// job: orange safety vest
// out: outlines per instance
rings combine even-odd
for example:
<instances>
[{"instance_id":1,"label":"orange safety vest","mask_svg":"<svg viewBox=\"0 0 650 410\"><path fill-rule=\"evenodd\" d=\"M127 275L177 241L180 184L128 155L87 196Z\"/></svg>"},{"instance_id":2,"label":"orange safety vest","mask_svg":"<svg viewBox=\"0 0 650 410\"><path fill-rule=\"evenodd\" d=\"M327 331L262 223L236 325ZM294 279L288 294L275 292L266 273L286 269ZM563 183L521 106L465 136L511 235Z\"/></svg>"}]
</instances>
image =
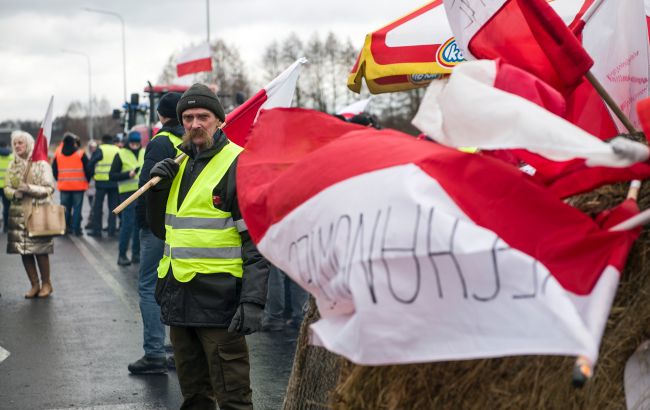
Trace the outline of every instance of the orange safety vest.
<instances>
[{"instance_id":1,"label":"orange safety vest","mask_svg":"<svg viewBox=\"0 0 650 410\"><path fill-rule=\"evenodd\" d=\"M83 152L84 151L78 150L72 155L66 156L59 152L56 153L56 159L58 171L58 179L57 186L60 191L84 191L88 189L88 182L85 176L82 160Z\"/></svg>"}]
</instances>

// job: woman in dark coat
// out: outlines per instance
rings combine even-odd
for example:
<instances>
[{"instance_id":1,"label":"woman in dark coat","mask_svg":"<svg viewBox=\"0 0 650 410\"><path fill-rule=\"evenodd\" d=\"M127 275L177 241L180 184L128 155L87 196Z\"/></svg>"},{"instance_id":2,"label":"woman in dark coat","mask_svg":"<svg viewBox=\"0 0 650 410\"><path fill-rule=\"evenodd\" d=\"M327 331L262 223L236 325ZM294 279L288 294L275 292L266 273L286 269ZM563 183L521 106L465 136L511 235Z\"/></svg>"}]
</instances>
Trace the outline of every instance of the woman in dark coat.
<instances>
[{"instance_id":1,"label":"woman in dark coat","mask_svg":"<svg viewBox=\"0 0 650 410\"><path fill-rule=\"evenodd\" d=\"M7 254L21 254L23 264L32 287L25 295L25 298L48 297L52 292L50 273L49 254L53 253L53 237L29 237L27 232L25 215L29 215L34 204L52 203L52 195L55 189L55 184L50 165L45 161L37 161L32 163L26 179L25 178L34 144L33 136L23 131L13 131L11 141L14 158L10 163L7 171L4 191L11 204L9 211L9 225L7 249ZM40 285L37 270L37 265L40 272L42 285Z\"/></svg>"}]
</instances>

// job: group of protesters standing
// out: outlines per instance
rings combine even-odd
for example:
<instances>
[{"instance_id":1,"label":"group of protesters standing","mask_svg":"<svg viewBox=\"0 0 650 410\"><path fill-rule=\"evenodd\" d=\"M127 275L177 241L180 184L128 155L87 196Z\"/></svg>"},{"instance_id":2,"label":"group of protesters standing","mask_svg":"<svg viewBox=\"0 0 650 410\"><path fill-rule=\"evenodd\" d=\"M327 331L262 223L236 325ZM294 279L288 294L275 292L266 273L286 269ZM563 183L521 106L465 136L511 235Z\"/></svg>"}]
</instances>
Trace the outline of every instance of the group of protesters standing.
<instances>
[{"instance_id":1,"label":"group of protesters standing","mask_svg":"<svg viewBox=\"0 0 650 410\"><path fill-rule=\"evenodd\" d=\"M54 251L52 237L30 238L27 234L24 209L27 202L51 202L56 188L60 191L61 204L66 207L67 235L82 235L82 207L85 193L92 204L88 236L102 237L104 197L111 210L155 176L162 181L121 212L118 265L139 263L138 290L143 326L143 356L127 366L132 374L166 374L170 364L165 343L165 325L169 326L175 364L184 400L183 408L213 408L217 402L222 409L252 409L249 356L245 336L259 330L280 331L286 326L299 326L306 295L302 289L291 286L284 274L270 265L258 251L249 234L239 208L235 180L237 160L242 148L229 141L221 128L225 120L224 110L216 94L206 86L197 83L182 94L167 92L159 102L157 111L162 127L143 149L138 131L128 132L124 146L117 146L112 136L105 135L98 146L89 144L89 156L81 149L79 138L67 132L50 165L47 161L30 162L34 141L28 133L17 131L11 136L12 154L8 159L3 198L10 202L8 218L8 253L19 253L32 286L25 298L46 297L52 293L48 255ZM115 216L109 211L107 235L115 236L117 230ZM285 290L290 291L294 315L287 321L287 311ZM0 170L3 165L3 152L0 146ZM269 287L269 271L273 276Z\"/></svg>"}]
</instances>

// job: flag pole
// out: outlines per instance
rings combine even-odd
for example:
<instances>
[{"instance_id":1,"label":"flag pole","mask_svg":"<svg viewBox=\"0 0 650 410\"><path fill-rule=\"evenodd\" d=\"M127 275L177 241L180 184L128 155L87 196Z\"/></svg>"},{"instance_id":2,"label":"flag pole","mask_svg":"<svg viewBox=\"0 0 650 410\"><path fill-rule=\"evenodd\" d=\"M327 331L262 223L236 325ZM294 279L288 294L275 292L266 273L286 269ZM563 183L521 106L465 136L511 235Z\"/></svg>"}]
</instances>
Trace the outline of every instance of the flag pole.
<instances>
[{"instance_id":1,"label":"flag pole","mask_svg":"<svg viewBox=\"0 0 650 410\"><path fill-rule=\"evenodd\" d=\"M120 204L112 211L116 216L125 209L129 205L135 201L152 187L156 185L161 181L162 177L155 176L146 183ZM182 153L173 160L178 164L179 164L188 156L184 153ZM223 128L227 124L224 121L219 127L219 129Z\"/></svg>"},{"instance_id":2,"label":"flag pole","mask_svg":"<svg viewBox=\"0 0 650 410\"><path fill-rule=\"evenodd\" d=\"M152 187L156 185L160 182L162 178L158 176L155 176L146 183L115 208L112 212L117 215L146 192ZM178 164L187 156L184 152L175 158L174 161Z\"/></svg>"},{"instance_id":3,"label":"flag pole","mask_svg":"<svg viewBox=\"0 0 650 410\"><path fill-rule=\"evenodd\" d=\"M623 112L610 95L592 73L589 70L585 75L585 76L607 105L614 113L619 120L620 120L630 133L634 133L638 132L627 116Z\"/></svg>"}]
</instances>

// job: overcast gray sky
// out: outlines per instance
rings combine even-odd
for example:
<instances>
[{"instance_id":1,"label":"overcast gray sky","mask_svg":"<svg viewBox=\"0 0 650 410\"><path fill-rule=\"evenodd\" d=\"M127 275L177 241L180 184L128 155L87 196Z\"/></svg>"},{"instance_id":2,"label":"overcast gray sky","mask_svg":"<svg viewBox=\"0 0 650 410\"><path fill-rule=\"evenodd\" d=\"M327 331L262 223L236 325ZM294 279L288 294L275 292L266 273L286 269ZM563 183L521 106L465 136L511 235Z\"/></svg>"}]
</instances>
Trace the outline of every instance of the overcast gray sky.
<instances>
[{"instance_id":1,"label":"overcast gray sky","mask_svg":"<svg viewBox=\"0 0 650 410\"><path fill-rule=\"evenodd\" d=\"M122 15L126 23L127 94L142 91L148 80L155 82L169 56L193 42L198 42L206 38L206 0L0 0L0 115L0 119L42 119L50 94L55 96L54 115L61 115L72 100L88 101L87 63L83 56L61 52L65 49L86 53L90 57L92 69L92 93L99 99L105 96L115 108L123 102L121 25L116 17L83 11L84 7L113 11ZM210 0L211 38L220 38L237 47L253 74L261 68L260 57L264 47L274 39L281 40L294 30L304 41L316 31L323 35L331 30L343 38L349 37L358 48L362 46L365 34L384 25L425 4L428 0L324 0Z\"/></svg>"}]
</instances>

